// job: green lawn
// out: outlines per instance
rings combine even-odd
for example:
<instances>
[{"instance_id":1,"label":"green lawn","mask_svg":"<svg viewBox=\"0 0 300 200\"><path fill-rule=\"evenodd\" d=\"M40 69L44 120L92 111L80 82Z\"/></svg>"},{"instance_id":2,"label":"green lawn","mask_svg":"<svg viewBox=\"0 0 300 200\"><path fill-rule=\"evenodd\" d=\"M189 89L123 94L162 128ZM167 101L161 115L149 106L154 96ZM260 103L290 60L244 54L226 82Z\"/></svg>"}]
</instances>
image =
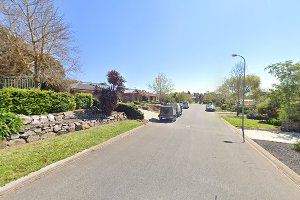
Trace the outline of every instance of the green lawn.
<instances>
[{"instance_id":1,"label":"green lawn","mask_svg":"<svg viewBox=\"0 0 300 200\"><path fill-rule=\"evenodd\" d=\"M113 137L142 125L141 122L126 120L128 121L123 121L99 126L86 130L63 135L46 140L33 143L0 150L0 187L12 181L29 174L57 161L64 159L91 147L104 142Z\"/></svg>"},{"instance_id":2,"label":"green lawn","mask_svg":"<svg viewBox=\"0 0 300 200\"><path fill-rule=\"evenodd\" d=\"M233 112L226 110L217 110L214 112L222 112L231 113L235 113L237 112Z\"/></svg>"},{"instance_id":3,"label":"green lawn","mask_svg":"<svg viewBox=\"0 0 300 200\"><path fill-rule=\"evenodd\" d=\"M279 127L273 125L267 124L263 121L259 120L256 120L248 119L245 117L244 125L246 129L275 129ZM223 116L221 117L231 124L236 127L241 128L242 126L242 119L241 117Z\"/></svg>"}]
</instances>

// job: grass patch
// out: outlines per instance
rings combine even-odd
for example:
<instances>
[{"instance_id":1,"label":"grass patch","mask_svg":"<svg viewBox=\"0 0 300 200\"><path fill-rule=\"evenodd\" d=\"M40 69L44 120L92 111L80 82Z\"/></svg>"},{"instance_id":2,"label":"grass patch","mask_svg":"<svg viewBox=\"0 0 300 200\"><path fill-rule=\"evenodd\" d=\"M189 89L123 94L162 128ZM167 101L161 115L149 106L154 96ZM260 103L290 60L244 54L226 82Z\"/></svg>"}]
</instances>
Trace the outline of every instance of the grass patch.
<instances>
[{"instance_id":1,"label":"grass patch","mask_svg":"<svg viewBox=\"0 0 300 200\"><path fill-rule=\"evenodd\" d=\"M247 130L247 128L256 129L274 129L278 128L278 126L270 125L272 124L267 124L265 121L259 120L248 119L245 117L244 125ZM241 117L223 116L222 118L224 119L232 125L236 127L241 128L242 126L242 119Z\"/></svg>"},{"instance_id":2,"label":"grass patch","mask_svg":"<svg viewBox=\"0 0 300 200\"><path fill-rule=\"evenodd\" d=\"M237 113L235 112L234 112L226 110L217 110L214 112L220 112L233 113Z\"/></svg>"},{"instance_id":3,"label":"grass patch","mask_svg":"<svg viewBox=\"0 0 300 200\"><path fill-rule=\"evenodd\" d=\"M46 140L33 143L0 150L0 187L19 178L27 175L57 161L64 159L91 147L104 142L113 137L142 125L141 122L127 120L99 126L86 130L63 135Z\"/></svg>"},{"instance_id":4,"label":"grass patch","mask_svg":"<svg viewBox=\"0 0 300 200\"><path fill-rule=\"evenodd\" d=\"M299 152L300 152L300 141L297 142L293 144L293 149Z\"/></svg>"}]
</instances>

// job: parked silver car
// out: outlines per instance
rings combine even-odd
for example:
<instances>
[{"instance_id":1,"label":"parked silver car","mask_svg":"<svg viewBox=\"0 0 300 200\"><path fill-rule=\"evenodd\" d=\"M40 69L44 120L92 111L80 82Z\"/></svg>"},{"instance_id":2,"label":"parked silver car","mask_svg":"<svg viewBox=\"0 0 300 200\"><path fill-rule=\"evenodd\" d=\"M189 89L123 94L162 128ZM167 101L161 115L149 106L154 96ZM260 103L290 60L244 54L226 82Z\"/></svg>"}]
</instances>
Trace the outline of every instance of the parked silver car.
<instances>
[{"instance_id":1,"label":"parked silver car","mask_svg":"<svg viewBox=\"0 0 300 200\"><path fill-rule=\"evenodd\" d=\"M183 107L184 109L188 109L189 107L189 103L187 102L183 102Z\"/></svg>"},{"instance_id":2,"label":"parked silver car","mask_svg":"<svg viewBox=\"0 0 300 200\"><path fill-rule=\"evenodd\" d=\"M176 111L177 117L181 116L182 114L182 109L179 103L170 103L166 104L169 106L169 105L174 107Z\"/></svg>"},{"instance_id":3,"label":"parked silver car","mask_svg":"<svg viewBox=\"0 0 300 200\"><path fill-rule=\"evenodd\" d=\"M161 106L160 108L160 112L158 116L159 118L159 120L164 120L162 119L176 121L177 115L176 110L173 106L169 105L165 106Z\"/></svg>"}]
</instances>

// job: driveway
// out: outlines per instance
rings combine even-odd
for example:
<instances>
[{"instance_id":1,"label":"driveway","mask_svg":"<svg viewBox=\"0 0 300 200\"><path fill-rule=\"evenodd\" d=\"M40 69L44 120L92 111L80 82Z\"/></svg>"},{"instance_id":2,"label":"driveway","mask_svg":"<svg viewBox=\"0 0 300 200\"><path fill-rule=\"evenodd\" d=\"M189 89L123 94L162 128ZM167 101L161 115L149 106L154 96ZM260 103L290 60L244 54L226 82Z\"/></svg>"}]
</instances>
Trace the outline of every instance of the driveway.
<instances>
[{"instance_id":1,"label":"driveway","mask_svg":"<svg viewBox=\"0 0 300 200\"><path fill-rule=\"evenodd\" d=\"M47 200L54 199L59 200L63 199L78 200L87 199L91 200L102 199L110 199L117 200L126 199L130 200L139 199L173 199L234 200L295 200L300 198L300 189L296 185L256 151L246 143L241 143L241 138L234 133L230 128L213 113L206 113L202 105L191 105L190 109L184 111L182 116L175 123L161 123L157 121L150 123L133 134L101 149L92 153L87 156L53 172L32 183L29 183L20 189L3 197L3 199L20 199L24 200L43 199Z\"/></svg>"}]
</instances>

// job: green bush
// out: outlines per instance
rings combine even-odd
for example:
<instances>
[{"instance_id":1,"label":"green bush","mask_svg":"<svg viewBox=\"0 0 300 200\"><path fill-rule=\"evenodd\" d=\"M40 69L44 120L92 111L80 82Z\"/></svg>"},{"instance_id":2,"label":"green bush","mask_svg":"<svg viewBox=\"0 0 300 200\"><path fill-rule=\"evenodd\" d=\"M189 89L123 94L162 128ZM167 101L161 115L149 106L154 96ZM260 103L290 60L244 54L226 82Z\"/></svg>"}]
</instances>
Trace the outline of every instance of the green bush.
<instances>
[{"instance_id":1,"label":"green bush","mask_svg":"<svg viewBox=\"0 0 300 200\"><path fill-rule=\"evenodd\" d=\"M294 103L290 103L287 105L282 105L279 112L279 117L282 121L286 119L289 119L295 121L300 121L300 103L298 102L292 102Z\"/></svg>"},{"instance_id":2,"label":"green bush","mask_svg":"<svg viewBox=\"0 0 300 200\"><path fill-rule=\"evenodd\" d=\"M3 111L5 110L0 110L0 140L1 140L5 137L7 137L19 131L20 131L23 126L23 122L21 118L20 118L14 114L9 112Z\"/></svg>"},{"instance_id":3,"label":"green bush","mask_svg":"<svg viewBox=\"0 0 300 200\"><path fill-rule=\"evenodd\" d=\"M3 88L0 92L0 109L7 110L5 111L20 114L29 115L50 113L61 112L73 110L76 108L75 96L68 93L58 93L51 91L32 89L26 90L28 89L8 88Z\"/></svg>"},{"instance_id":4,"label":"green bush","mask_svg":"<svg viewBox=\"0 0 300 200\"><path fill-rule=\"evenodd\" d=\"M139 110L138 110L137 106L133 104L119 103L118 102L117 108L114 110L120 112L124 112L130 120L131 119L140 119L140 120L144 119L144 114Z\"/></svg>"},{"instance_id":5,"label":"green bush","mask_svg":"<svg viewBox=\"0 0 300 200\"><path fill-rule=\"evenodd\" d=\"M274 104L273 106L273 103L269 100L266 101L261 103L259 103L256 107L256 111L257 109L258 114L263 115L267 115L268 118L278 118L278 110Z\"/></svg>"},{"instance_id":6,"label":"green bush","mask_svg":"<svg viewBox=\"0 0 300 200\"><path fill-rule=\"evenodd\" d=\"M76 108L77 109L86 109L91 107L92 105L93 107L93 99L92 94L77 93L79 94L75 94Z\"/></svg>"},{"instance_id":7,"label":"green bush","mask_svg":"<svg viewBox=\"0 0 300 200\"><path fill-rule=\"evenodd\" d=\"M282 122L280 119L279 119L271 118L273 119L269 119L266 121L269 125L270 124L277 126L281 126Z\"/></svg>"},{"instance_id":8,"label":"green bush","mask_svg":"<svg viewBox=\"0 0 300 200\"><path fill-rule=\"evenodd\" d=\"M229 106L227 106L229 105L225 103L221 105L221 109L223 110L227 110Z\"/></svg>"},{"instance_id":9,"label":"green bush","mask_svg":"<svg viewBox=\"0 0 300 200\"><path fill-rule=\"evenodd\" d=\"M293 144L293 149L300 152L300 141L297 142Z\"/></svg>"},{"instance_id":10,"label":"green bush","mask_svg":"<svg viewBox=\"0 0 300 200\"><path fill-rule=\"evenodd\" d=\"M61 93L51 92L50 95L50 97L52 104L50 108L47 112L48 113L55 113L69 111L74 110L76 109L76 105L75 96L69 93Z\"/></svg>"}]
</instances>

